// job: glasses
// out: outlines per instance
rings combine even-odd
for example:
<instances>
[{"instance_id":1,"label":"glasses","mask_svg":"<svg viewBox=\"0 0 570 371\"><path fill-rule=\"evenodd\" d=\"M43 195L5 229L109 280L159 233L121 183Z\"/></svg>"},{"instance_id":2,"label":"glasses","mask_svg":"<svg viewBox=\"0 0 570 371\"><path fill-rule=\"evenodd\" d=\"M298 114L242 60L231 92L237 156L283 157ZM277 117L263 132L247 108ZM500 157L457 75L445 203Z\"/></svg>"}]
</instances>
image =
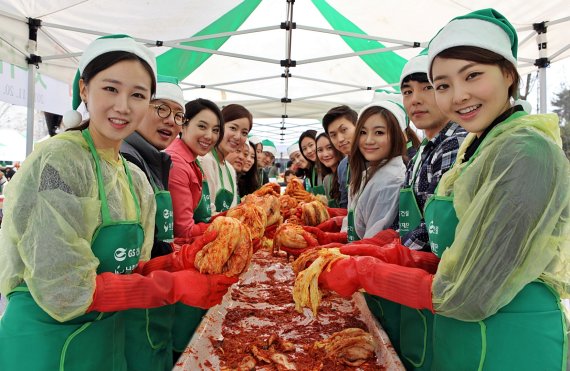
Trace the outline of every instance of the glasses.
<instances>
[{"instance_id":1,"label":"glasses","mask_svg":"<svg viewBox=\"0 0 570 371\"><path fill-rule=\"evenodd\" d=\"M162 104L158 105L152 105L153 107L156 111L158 116L165 119L171 117L169 116L173 113L171 108L167 105L165 104ZM187 120L182 112L178 112L174 113L174 121L176 125L181 126L185 124Z\"/></svg>"}]
</instances>

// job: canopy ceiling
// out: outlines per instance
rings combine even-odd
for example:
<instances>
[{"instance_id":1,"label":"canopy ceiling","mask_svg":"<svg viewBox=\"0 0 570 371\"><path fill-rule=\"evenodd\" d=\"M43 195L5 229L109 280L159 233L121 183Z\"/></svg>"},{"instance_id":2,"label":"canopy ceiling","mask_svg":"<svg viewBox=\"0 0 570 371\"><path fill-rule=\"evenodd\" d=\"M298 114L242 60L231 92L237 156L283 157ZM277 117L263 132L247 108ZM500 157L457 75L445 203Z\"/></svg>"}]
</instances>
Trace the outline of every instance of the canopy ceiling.
<instances>
[{"instance_id":1,"label":"canopy ceiling","mask_svg":"<svg viewBox=\"0 0 570 371\"><path fill-rule=\"evenodd\" d=\"M79 56L86 45L101 34L126 33L150 45L157 55L159 73L177 76L182 82L187 100L199 97L211 99L221 106L231 103L241 103L254 114L254 133L283 144L289 144L297 139L300 132L310 127L320 128L320 119L329 108L339 104L348 104L358 109L372 101L376 90L396 91L401 69L406 60L420 51L434 34L451 18L480 8L493 7L506 16L519 31L519 67L522 74L535 70L534 61L542 56L553 62L570 56L570 9L566 1L510 0L491 1L431 0L418 1L338 0L250 0L238 1L222 0L204 1L192 0L146 1L122 0L60 0L38 1L0 0L0 60L25 67L30 54L40 55L39 72L70 83L76 70ZM547 48L538 53L536 33L533 25L547 20ZM29 35L28 18L40 20L36 50L28 44Z\"/></svg>"}]
</instances>

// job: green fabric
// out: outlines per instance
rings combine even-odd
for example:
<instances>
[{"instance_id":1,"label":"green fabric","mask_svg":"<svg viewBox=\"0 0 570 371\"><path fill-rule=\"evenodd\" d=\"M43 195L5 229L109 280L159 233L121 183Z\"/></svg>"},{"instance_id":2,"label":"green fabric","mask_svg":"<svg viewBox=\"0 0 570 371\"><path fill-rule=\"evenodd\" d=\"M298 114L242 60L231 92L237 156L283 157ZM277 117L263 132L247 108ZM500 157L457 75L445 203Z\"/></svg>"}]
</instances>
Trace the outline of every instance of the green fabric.
<instances>
[{"instance_id":1,"label":"green fabric","mask_svg":"<svg viewBox=\"0 0 570 371\"><path fill-rule=\"evenodd\" d=\"M325 189L323 185L319 185L319 186L310 187L309 192L313 194L314 195L325 195Z\"/></svg>"},{"instance_id":2,"label":"green fabric","mask_svg":"<svg viewBox=\"0 0 570 371\"><path fill-rule=\"evenodd\" d=\"M169 305L161 307L149 309L134 309L125 311L120 313L124 319L126 335L126 355L128 370L135 371L171 371L173 363L173 354L172 331L174 320L175 305Z\"/></svg>"},{"instance_id":3,"label":"green fabric","mask_svg":"<svg viewBox=\"0 0 570 371\"><path fill-rule=\"evenodd\" d=\"M141 226L132 222L117 222L112 224L102 225L96 231L92 245L92 249L94 254L99 257L99 264L97 268L97 274L104 272L112 272L118 274L127 274L132 272L137 266L140 259L141 248L144 238L144 233Z\"/></svg>"},{"instance_id":4,"label":"green fabric","mask_svg":"<svg viewBox=\"0 0 570 371\"><path fill-rule=\"evenodd\" d=\"M356 232L355 227L355 214L354 209L350 208L348 212L347 219L347 239L348 243L360 240L360 238Z\"/></svg>"},{"instance_id":5,"label":"green fabric","mask_svg":"<svg viewBox=\"0 0 570 371\"><path fill-rule=\"evenodd\" d=\"M177 78L170 76L158 74L157 77L157 83L170 83L176 85L180 84L179 83L179 81Z\"/></svg>"},{"instance_id":6,"label":"green fabric","mask_svg":"<svg viewBox=\"0 0 570 371\"><path fill-rule=\"evenodd\" d=\"M116 221L111 218L102 175L101 170L100 158L94 146L89 130L83 130L82 134L88 145L94 160L101 203L101 208L102 222L97 228L94 234L92 242L92 251L99 260L99 264L97 268L97 274L104 272L111 272L119 274L130 273L136 268L140 259L141 249L144 239L144 231L140 223L140 207L132 185L132 178L128 167L125 161L121 156L121 158L129 183L129 187L135 206L137 215L137 219L132 221Z\"/></svg>"},{"instance_id":7,"label":"green fabric","mask_svg":"<svg viewBox=\"0 0 570 371\"><path fill-rule=\"evenodd\" d=\"M400 341L400 327L401 305L377 296L366 293L364 293L367 305L373 315L377 318L385 332L386 332L396 352L401 356Z\"/></svg>"},{"instance_id":8,"label":"green fabric","mask_svg":"<svg viewBox=\"0 0 570 371\"><path fill-rule=\"evenodd\" d=\"M155 221L157 229L157 234L156 238L160 241L170 242L174 240L173 229L173 209L172 200L170 192L162 190L155 190L155 198L157 206L155 216Z\"/></svg>"},{"instance_id":9,"label":"green fabric","mask_svg":"<svg viewBox=\"0 0 570 371\"><path fill-rule=\"evenodd\" d=\"M206 61L213 54L177 49L172 49L156 57L157 63L158 73L175 77L182 81ZM226 32L231 32L237 30L261 2L261 0L243 0L240 4L206 27L194 35L193 37L208 35ZM181 45L217 50L229 39L229 36L191 42L182 43Z\"/></svg>"},{"instance_id":10,"label":"green fabric","mask_svg":"<svg viewBox=\"0 0 570 371\"><path fill-rule=\"evenodd\" d=\"M467 370L498 371L509 370L531 371L538 370L566 370L566 331L564 315L560 307L560 297L544 283L536 281L526 285L513 300L495 314L482 321L470 322L461 321L435 314L434 322L434 354L433 369L438 371Z\"/></svg>"},{"instance_id":11,"label":"green fabric","mask_svg":"<svg viewBox=\"0 0 570 371\"><path fill-rule=\"evenodd\" d=\"M175 306L175 322L172 328L173 345L173 349L178 352L184 352L194 333L201 321L207 310L195 307L187 306L181 303L177 303Z\"/></svg>"},{"instance_id":12,"label":"green fabric","mask_svg":"<svg viewBox=\"0 0 570 371\"><path fill-rule=\"evenodd\" d=\"M418 227L421 223L422 215L413 192L413 182L411 186L400 189L399 202L399 233L402 238L408 233Z\"/></svg>"},{"instance_id":13,"label":"green fabric","mask_svg":"<svg viewBox=\"0 0 570 371\"><path fill-rule=\"evenodd\" d=\"M235 189L234 188L234 183L229 170L226 165L226 171L232 190L231 192L225 188L224 180L217 151L214 149L212 152L217 164L219 178L221 183L221 189L216 192L214 203L216 208L216 212L222 212L227 210L230 208L234 198Z\"/></svg>"},{"instance_id":14,"label":"green fabric","mask_svg":"<svg viewBox=\"0 0 570 371\"><path fill-rule=\"evenodd\" d=\"M406 59L391 51L387 52L367 55L361 55L360 58L385 81L390 84L399 83L401 72L406 62ZM312 0L312 2L333 28L333 29L358 34L366 34L361 29L337 11L324 0ZM348 46L355 52L374 49L384 48L385 46L379 42L374 40L368 40L345 36L341 36ZM394 86L394 89L399 90L399 86Z\"/></svg>"},{"instance_id":15,"label":"green fabric","mask_svg":"<svg viewBox=\"0 0 570 371\"><path fill-rule=\"evenodd\" d=\"M203 170L197 158L195 161L201 172L203 180L202 181L202 191L200 200L195 210L194 209L193 219L195 223L209 223L211 216L211 212L210 193L208 184L205 178Z\"/></svg>"},{"instance_id":16,"label":"green fabric","mask_svg":"<svg viewBox=\"0 0 570 371\"><path fill-rule=\"evenodd\" d=\"M428 199L425 206L424 213L424 217L427 230L429 237L429 241L432 252L437 256L441 258L444 251L450 247L454 241L456 228L459 222L453 207L453 197L434 195Z\"/></svg>"},{"instance_id":17,"label":"green fabric","mask_svg":"<svg viewBox=\"0 0 570 371\"><path fill-rule=\"evenodd\" d=\"M408 369L421 370L430 371L433 357L433 314L427 310L420 310L400 305L400 326L399 330L400 348L400 357Z\"/></svg>"},{"instance_id":18,"label":"green fabric","mask_svg":"<svg viewBox=\"0 0 570 371\"><path fill-rule=\"evenodd\" d=\"M468 135L459 149L457 162L442 178L436 192L438 196L454 195L453 206L459 220L452 245L444 252L433 280L432 294L435 311L442 315L464 321L475 321L487 318L509 303L528 283L538 278L544 280L564 298L569 298L570 266L570 242L568 238L570 225L570 165L561 148L560 131L556 115L529 115L517 112L491 130L478 148L471 162L463 161L465 150L474 139L475 135Z\"/></svg>"},{"instance_id":19,"label":"green fabric","mask_svg":"<svg viewBox=\"0 0 570 371\"><path fill-rule=\"evenodd\" d=\"M118 313L106 313L92 312L65 322L58 322L41 309L28 291L22 291L18 290L8 295L9 302L0 322L0 370L68 371L97 371L101 370L120 371L126 371L124 325Z\"/></svg>"}]
</instances>

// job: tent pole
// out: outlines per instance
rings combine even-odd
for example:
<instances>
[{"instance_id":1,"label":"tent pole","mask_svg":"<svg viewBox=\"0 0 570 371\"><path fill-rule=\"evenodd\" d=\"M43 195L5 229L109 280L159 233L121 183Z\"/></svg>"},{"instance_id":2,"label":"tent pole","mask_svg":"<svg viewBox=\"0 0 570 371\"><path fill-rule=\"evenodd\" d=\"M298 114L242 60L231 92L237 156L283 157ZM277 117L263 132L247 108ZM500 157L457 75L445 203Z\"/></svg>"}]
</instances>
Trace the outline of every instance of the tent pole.
<instances>
[{"instance_id":1,"label":"tent pole","mask_svg":"<svg viewBox=\"0 0 570 371\"><path fill-rule=\"evenodd\" d=\"M539 52L539 57L534 63L539 69L540 93L540 100L539 111L542 115L547 112L547 84L546 67L548 67L550 63L547 53L547 22L533 23L533 27L537 34L537 44Z\"/></svg>"},{"instance_id":2,"label":"tent pole","mask_svg":"<svg viewBox=\"0 0 570 371\"><path fill-rule=\"evenodd\" d=\"M417 42L413 41L408 41L375 36L371 35L361 34L343 31L326 29L315 27L303 25L297 25L297 29L299 29L316 32L331 34L342 36L347 36L349 37L367 40L373 40L381 42L385 42L389 43L405 45L409 47L416 47ZM423 47L427 47L429 42L424 42L419 44Z\"/></svg>"},{"instance_id":3,"label":"tent pole","mask_svg":"<svg viewBox=\"0 0 570 371\"><path fill-rule=\"evenodd\" d=\"M27 101L27 124L26 147L26 157L29 156L33 149L34 116L35 100L35 86L36 68L41 61L41 57L35 54L37 50L37 34L38 30L41 26L41 20L38 19L28 18L29 34L28 46L27 47L30 56L26 58L28 65L28 78Z\"/></svg>"},{"instance_id":4,"label":"tent pole","mask_svg":"<svg viewBox=\"0 0 570 371\"><path fill-rule=\"evenodd\" d=\"M28 78L27 101L27 114L26 149L26 157L29 156L33 149L34 116L35 98L35 77L36 69L34 65L28 65Z\"/></svg>"}]
</instances>

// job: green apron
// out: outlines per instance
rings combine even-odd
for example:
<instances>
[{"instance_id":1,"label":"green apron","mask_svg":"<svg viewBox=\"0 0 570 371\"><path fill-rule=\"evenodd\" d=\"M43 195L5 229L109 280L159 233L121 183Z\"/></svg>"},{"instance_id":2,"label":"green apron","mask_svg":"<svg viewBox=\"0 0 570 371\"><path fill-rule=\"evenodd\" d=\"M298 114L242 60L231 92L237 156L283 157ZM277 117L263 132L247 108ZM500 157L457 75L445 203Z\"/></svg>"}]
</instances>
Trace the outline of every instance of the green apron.
<instances>
[{"instance_id":1,"label":"green apron","mask_svg":"<svg viewBox=\"0 0 570 371\"><path fill-rule=\"evenodd\" d=\"M396 351L399 352L399 327L400 305L377 296L366 293L364 293L364 297L371 312L378 320L390 338L393 345ZM350 208L347 215L348 221L347 238L349 243L360 240L360 238L356 232L355 227L355 206ZM355 205L358 201L358 199L355 200Z\"/></svg>"},{"instance_id":2,"label":"green apron","mask_svg":"<svg viewBox=\"0 0 570 371\"><path fill-rule=\"evenodd\" d=\"M400 305L399 319L395 320L400 324L398 331L399 345L399 354L407 369L422 370L430 370L431 368L433 349L432 339L433 321L433 314L428 310L420 310L402 305ZM410 187L405 187L400 190L399 209L399 216L400 236L402 237L419 226L422 219L422 214L419 207L413 190L417 174L422 164L420 163L415 168L416 162L421 160L421 150L419 150L413 158L413 167ZM394 302L388 302L392 305L396 305ZM426 139L421 145L425 145Z\"/></svg>"},{"instance_id":3,"label":"green apron","mask_svg":"<svg viewBox=\"0 0 570 371\"><path fill-rule=\"evenodd\" d=\"M210 222L211 214L210 193L208 184L205 178L203 170L197 158L195 161L200 170L202 174L202 191L200 200L194 212L193 217L195 223L206 223Z\"/></svg>"},{"instance_id":4,"label":"green apron","mask_svg":"<svg viewBox=\"0 0 570 371\"><path fill-rule=\"evenodd\" d=\"M31 295L24 282L8 295L9 301L5 312L0 321L0 370L57 370L61 371L80 370L126 370L125 349L125 331L123 318L118 312L90 312L65 322L58 322L40 308ZM97 272L129 273L137 266L144 238L144 232L140 222L140 207L132 185L131 175L125 160L121 157L129 183L130 190L136 206L137 219L132 221L112 221L109 211L100 166L100 161L88 130L81 132L89 146L95 162L101 208L102 222L93 235L91 246L93 253L100 261Z\"/></svg>"},{"instance_id":5,"label":"green apron","mask_svg":"<svg viewBox=\"0 0 570 371\"><path fill-rule=\"evenodd\" d=\"M171 370L173 362L172 351L172 330L175 308L173 304L160 307L148 309L133 309L122 312L125 320L126 336L126 352L128 370L139 371L146 370L150 371ZM160 190L150 177L150 182L153 188L157 207L155 218L157 230L157 240L168 242L173 241L173 217L172 200L169 191Z\"/></svg>"},{"instance_id":6,"label":"green apron","mask_svg":"<svg viewBox=\"0 0 570 371\"><path fill-rule=\"evenodd\" d=\"M181 303L175 303L175 324L172 328L173 348L175 351L180 353L185 350L192 336L202 319L207 310L201 308L189 306ZM211 215L209 187L198 159L196 163L201 170L203 179L202 184L202 194L199 203L194 211L193 218L195 223L205 223L209 222Z\"/></svg>"},{"instance_id":7,"label":"green apron","mask_svg":"<svg viewBox=\"0 0 570 371\"><path fill-rule=\"evenodd\" d=\"M316 174L316 169L317 168L313 167L311 177L311 186L309 186L308 191L313 194L316 195L325 195L325 190L323 185L314 185L317 183Z\"/></svg>"},{"instance_id":8,"label":"green apron","mask_svg":"<svg viewBox=\"0 0 570 371\"><path fill-rule=\"evenodd\" d=\"M537 280L526 285L511 302L502 308L495 314L481 321L471 322L462 321L436 314L433 323L433 370L482 370L486 371L521 370L566 370L567 350L566 324L558 294L545 283ZM453 205L453 195L446 197L433 197L425 204L424 215L433 252L440 257L446 249L452 245L458 220ZM480 145L463 170L467 168L492 136L492 130ZM510 115L508 121L525 113Z\"/></svg>"},{"instance_id":9,"label":"green apron","mask_svg":"<svg viewBox=\"0 0 570 371\"><path fill-rule=\"evenodd\" d=\"M355 212L354 208L350 208L348 211L347 218L347 239L348 243L349 243L360 240L360 238L356 232L355 229L355 222L354 218L355 218L354 212Z\"/></svg>"},{"instance_id":10,"label":"green apron","mask_svg":"<svg viewBox=\"0 0 570 371\"><path fill-rule=\"evenodd\" d=\"M221 189L216 192L214 204L217 212L222 212L227 210L230 208L234 198L235 191L233 181L231 174L226 165L226 170L228 177L232 190L231 192L225 188L225 186L219 159L217 153L217 151L213 148L212 153L216 161L218 168L221 185Z\"/></svg>"},{"instance_id":11,"label":"green apron","mask_svg":"<svg viewBox=\"0 0 570 371\"><path fill-rule=\"evenodd\" d=\"M170 192L165 190L161 190L150 180L153 187L156 204L157 207L155 217L155 222L157 229L157 240L167 242L172 242L174 238L173 231L173 211L172 200Z\"/></svg>"},{"instance_id":12,"label":"green apron","mask_svg":"<svg viewBox=\"0 0 570 371\"><path fill-rule=\"evenodd\" d=\"M420 151L418 151L412 160L413 165L413 169L411 177L411 183L409 187L404 187L400 190L399 199L399 234L403 238L406 234L415 229L420 225L422 217L421 212L416 200L413 189L414 189L415 180L417 173L415 170L416 161L421 161ZM418 172L421 167L421 162L418 165ZM421 144L425 146L425 143Z\"/></svg>"},{"instance_id":13,"label":"green apron","mask_svg":"<svg viewBox=\"0 0 570 371\"><path fill-rule=\"evenodd\" d=\"M332 184L333 177L329 177L329 194L326 195L328 200L327 205L328 203L328 207L333 208L339 208L339 204L337 200L332 198L331 199L330 192L332 189L333 185Z\"/></svg>"},{"instance_id":14,"label":"green apron","mask_svg":"<svg viewBox=\"0 0 570 371\"><path fill-rule=\"evenodd\" d=\"M355 225L354 214L356 206L350 205L354 207L348 208L347 221L347 239L348 243L360 240L360 238L355 230ZM346 182L347 192L350 192L349 181L350 168L347 166L347 178Z\"/></svg>"}]
</instances>

